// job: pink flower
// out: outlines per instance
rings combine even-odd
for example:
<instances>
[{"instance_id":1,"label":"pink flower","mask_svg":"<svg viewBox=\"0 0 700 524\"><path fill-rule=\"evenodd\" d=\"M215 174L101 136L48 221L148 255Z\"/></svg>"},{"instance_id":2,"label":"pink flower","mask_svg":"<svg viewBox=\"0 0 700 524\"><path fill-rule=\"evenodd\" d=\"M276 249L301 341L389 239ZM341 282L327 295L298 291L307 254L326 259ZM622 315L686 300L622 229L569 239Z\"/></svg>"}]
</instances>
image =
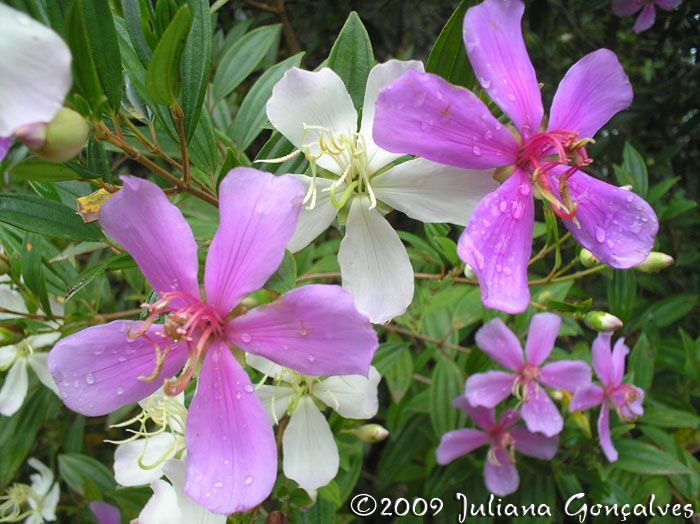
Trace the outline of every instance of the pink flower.
<instances>
[{"instance_id":1,"label":"pink flower","mask_svg":"<svg viewBox=\"0 0 700 524\"><path fill-rule=\"evenodd\" d=\"M147 307L152 315L144 322L122 320L92 327L61 340L50 353L48 365L67 407L88 416L105 415L124 405L145 398L162 386L172 395L182 391L200 366L197 391L189 407L185 436L188 462L184 492L212 512L227 514L251 509L269 495L277 474L277 454L272 428L248 376L239 363L244 356L241 349L264 357L306 375L367 374L378 341L369 321L354 309L352 296L338 286L310 285L290 291L271 304L248 311L238 303L268 280L283 259L284 248L294 231L303 195L302 185L290 175L278 176L241 167L228 174L220 186L220 225L207 254L202 295L198 283L197 242L181 213L155 184L135 177L123 177L123 189L102 206L99 217L102 228L132 255L160 299ZM158 315L165 315L163 324L153 323Z\"/></svg>"},{"instance_id":2,"label":"pink flower","mask_svg":"<svg viewBox=\"0 0 700 524\"><path fill-rule=\"evenodd\" d=\"M621 383L624 372L624 360L630 349L624 344L624 338L618 339L611 353L611 342L612 332L600 332L593 344L592 351L593 366L597 376L603 384L603 388L593 384L578 389L572 398L570 404L570 411L581 411L602 404L598 424L598 429L600 444L606 456L610 462L616 462L618 454L611 441L609 421L609 406L613 406L621 419L631 422L643 414L642 404L644 397L644 391L640 388L628 383Z\"/></svg>"},{"instance_id":3,"label":"pink flower","mask_svg":"<svg viewBox=\"0 0 700 524\"><path fill-rule=\"evenodd\" d=\"M630 16L640 10L644 6L636 20L633 29L637 34L648 29L655 23L655 5L664 10L674 10L681 4L682 0L614 0L613 7L613 12L618 16L623 17Z\"/></svg>"},{"instance_id":4,"label":"pink flower","mask_svg":"<svg viewBox=\"0 0 700 524\"><path fill-rule=\"evenodd\" d=\"M444 466L460 456L467 454L487 443L489 447L484 467L486 487L497 496L504 496L516 491L519 484L519 477L515 464L515 450L525 455L550 461L555 455L558 445L558 436L548 437L532 433L524 426L510 427L521 418L517 411L510 409L505 411L497 424L493 408L473 407L463 395L454 399L452 404L466 413L483 431L468 428L451 431L444 434L436 451L437 463Z\"/></svg>"},{"instance_id":5,"label":"pink flower","mask_svg":"<svg viewBox=\"0 0 700 524\"><path fill-rule=\"evenodd\" d=\"M508 178L499 188L484 197L473 213L458 246L459 256L477 272L484 305L510 313L522 313L529 304L527 266L531 251L534 216L534 197L546 200L580 244L588 249L602 262L617 268L629 268L644 261L652 247L659 223L651 207L638 196L586 175L579 169L591 163L585 148L597 130L619 111L629 106L632 100L631 86L614 53L603 48L586 56L571 67L561 82L554 98L549 119L545 119L538 82L523 41L520 23L525 6L518 0L488 0L468 10L464 23L464 36L467 53L479 81L494 102L512 120L516 137L488 111L487 106L474 94L463 88L452 86L437 76L411 70L381 92L376 105L374 141L388 151L419 155L436 162L471 169L503 167L501 175Z\"/></svg>"},{"instance_id":6,"label":"pink flower","mask_svg":"<svg viewBox=\"0 0 700 524\"><path fill-rule=\"evenodd\" d=\"M471 375L466 382L465 396L471 405L493 408L513 393L522 400L522 416L529 430L551 436L558 434L563 428L563 420L556 406L541 385L571 392L592 382L590 367L583 361L562 360L540 367L549 355L561 325L560 317L551 313L541 313L534 316L531 322L525 350L527 362L523 359L522 349L518 340L509 328L498 318L488 321L476 334L476 342L478 347L501 365L516 372L515 374L498 371L492 371Z\"/></svg>"}]
</instances>

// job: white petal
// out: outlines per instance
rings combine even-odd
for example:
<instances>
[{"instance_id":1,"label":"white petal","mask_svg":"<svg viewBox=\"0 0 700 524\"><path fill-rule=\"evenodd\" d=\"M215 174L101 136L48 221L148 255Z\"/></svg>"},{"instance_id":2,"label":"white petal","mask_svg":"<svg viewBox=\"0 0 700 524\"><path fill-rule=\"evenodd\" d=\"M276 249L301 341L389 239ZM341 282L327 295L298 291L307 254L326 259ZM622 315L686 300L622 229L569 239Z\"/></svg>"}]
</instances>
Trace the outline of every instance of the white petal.
<instances>
[{"instance_id":1,"label":"white petal","mask_svg":"<svg viewBox=\"0 0 700 524\"><path fill-rule=\"evenodd\" d=\"M275 386L263 385L255 391L263 405L272 424L277 424L286 412L288 405L289 399L293 397L295 393L292 388L284 386Z\"/></svg>"},{"instance_id":2,"label":"white petal","mask_svg":"<svg viewBox=\"0 0 700 524\"><path fill-rule=\"evenodd\" d=\"M48 467L38 460L31 457L28 462L31 467L35 469L38 473L30 475L31 487L34 492L42 499L46 496L50 489L54 479L53 473Z\"/></svg>"},{"instance_id":3,"label":"white petal","mask_svg":"<svg viewBox=\"0 0 700 524\"><path fill-rule=\"evenodd\" d=\"M63 105L63 101L70 88L72 82L71 65L71 55L68 47L56 33L23 13L0 3L0 136L8 136L21 126L37 122L49 122Z\"/></svg>"},{"instance_id":4,"label":"white petal","mask_svg":"<svg viewBox=\"0 0 700 524\"><path fill-rule=\"evenodd\" d=\"M378 199L412 218L423 222L436 223L450 223L466 226L473 210L485 195L495 190L499 184L492 179L493 170L468 170L434 163L422 158L418 158L395 166L384 173L372 179L372 186Z\"/></svg>"},{"instance_id":5,"label":"white petal","mask_svg":"<svg viewBox=\"0 0 700 524\"><path fill-rule=\"evenodd\" d=\"M279 379L289 371L277 364L262 356L246 353L246 364L266 375L274 379Z\"/></svg>"},{"instance_id":6,"label":"white petal","mask_svg":"<svg viewBox=\"0 0 700 524\"><path fill-rule=\"evenodd\" d=\"M337 133L355 133L357 129L357 114L351 99L343 82L335 72L328 68L324 68L316 72L305 71L294 67L287 71L282 78L274 87L266 107L267 115L272 125L279 131L296 147L306 144L318 142L320 134L318 130L309 129L304 137L304 125L320 126ZM336 174L341 174L337 164L327 154L317 161L319 166ZM320 150L318 145L311 148L311 154L317 154Z\"/></svg>"},{"instance_id":7,"label":"white petal","mask_svg":"<svg viewBox=\"0 0 700 524\"><path fill-rule=\"evenodd\" d=\"M114 457L114 471L116 481L123 486L138 486L145 485L163 476L163 465L167 459L172 458L176 451L175 438L171 433L165 432L157 436L146 439L142 438L123 444L118 445ZM143 451L142 463L147 466L153 465L162 460L159 465L149 469L144 469L138 465L138 457Z\"/></svg>"},{"instance_id":8,"label":"white petal","mask_svg":"<svg viewBox=\"0 0 700 524\"><path fill-rule=\"evenodd\" d=\"M375 104L380 91L399 78L406 72L410 70L425 71L421 61L401 61L392 59L385 63L376 65L370 72L367 80L360 131L365 140L369 158L369 172L373 173L403 155L388 152L378 147L373 141L372 134L375 109Z\"/></svg>"},{"instance_id":9,"label":"white petal","mask_svg":"<svg viewBox=\"0 0 700 524\"><path fill-rule=\"evenodd\" d=\"M26 338L26 341L33 350L37 350L43 348L53 347L56 341L61 337L60 333L52 332L54 333L48 333L30 336Z\"/></svg>"},{"instance_id":10,"label":"white petal","mask_svg":"<svg viewBox=\"0 0 700 524\"><path fill-rule=\"evenodd\" d=\"M28 312L24 301L19 293L11 289L7 286L0 286L0 302L3 308L20 313L26 313ZM18 318L18 315L4 313L0 314L0 319Z\"/></svg>"},{"instance_id":11,"label":"white petal","mask_svg":"<svg viewBox=\"0 0 700 524\"><path fill-rule=\"evenodd\" d=\"M225 524L227 519L225 515L214 514L196 502L182 491L183 489L186 477L186 462L183 460L171 460L166 463L164 467L164 471L168 479L171 481L176 494L183 522L187 524Z\"/></svg>"},{"instance_id":12,"label":"white petal","mask_svg":"<svg viewBox=\"0 0 700 524\"><path fill-rule=\"evenodd\" d=\"M331 186L334 181L316 177L317 196L314 208L308 210L311 200L302 205L299 215L296 229L287 246L288 250L294 253L304 248L321 233L330 226L338 212L338 211L331 203L328 191L323 191ZM305 191L307 191L312 181L311 177L303 175L295 175L298 180L304 185ZM336 193L339 199L342 192L340 185ZM346 187L343 183L342 188Z\"/></svg>"},{"instance_id":13,"label":"white petal","mask_svg":"<svg viewBox=\"0 0 700 524\"><path fill-rule=\"evenodd\" d=\"M42 383L57 395L60 395L58 387L55 382L53 377L48 370L47 365L48 353L36 353L27 357L27 362Z\"/></svg>"},{"instance_id":14,"label":"white petal","mask_svg":"<svg viewBox=\"0 0 700 524\"><path fill-rule=\"evenodd\" d=\"M336 476L339 465L339 454L333 435L325 418L309 396L303 396L291 416L290 421L283 435L283 469L285 476L296 481L305 491L314 490L326 485Z\"/></svg>"},{"instance_id":15,"label":"white petal","mask_svg":"<svg viewBox=\"0 0 700 524\"><path fill-rule=\"evenodd\" d=\"M183 520L181 511L178 505L178 499L174 487L163 480L157 479L150 484L154 494L149 500L140 513L138 519L138 524L190 524Z\"/></svg>"},{"instance_id":16,"label":"white petal","mask_svg":"<svg viewBox=\"0 0 700 524\"><path fill-rule=\"evenodd\" d=\"M0 347L0 369L1 369L11 363L14 359L16 355L18 349L16 345L6 346Z\"/></svg>"},{"instance_id":17,"label":"white petal","mask_svg":"<svg viewBox=\"0 0 700 524\"><path fill-rule=\"evenodd\" d=\"M161 398L173 399L184 406L184 402L185 398L184 391L174 397L168 395L167 396L162 385L161 387L149 396L142 400L138 401L138 405L143 409L145 409L150 405L152 400L157 400Z\"/></svg>"},{"instance_id":18,"label":"white petal","mask_svg":"<svg viewBox=\"0 0 700 524\"><path fill-rule=\"evenodd\" d=\"M343 287L354 296L356 308L374 323L386 323L395 317L403 314L411 302L414 291L413 270L407 253L397 234L383 216L375 209L370 210L370 199L364 195L353 198L346 226L346 232L340 246L338 260L340 265Z\"/></svg>"},{"instance_id":19,"label":"white petal","mask_svg":"<svg viewBox=\"0 0 700 524\"><path fill-rule=\"evenodd\" d=\"M314 388L314 395L345 418L358 419L368 419L376 415L378 407L377 386L382 378L374 366L370 367L369 379L360 375L332 376L318 383Z\"/></svg>"},{"instance_id":20,"label":"white petal","mask_svg":"<svg viewBox=\"0 0 700 524\"><path fill-rule=\"evenodd\" d=\"M42 502L41 509L41 516L47 521L52 521L56 520L56 516L55 512L60 497L59 484L54 482L53 486L49 492L44 498Z\"/></svg>"},{"instance_id":21,"label":"white petal","mask_svg":"<svg viewBox=\"0 0 700 524\"><path fill-rule=\"evenodd\" d=\"M0 390L0 414L7 416L11 416L19 410L26 396L28 385L27 360L24 358L19 358L14 363L6 375L2 390Z\"/></svg>"}]
</instances>

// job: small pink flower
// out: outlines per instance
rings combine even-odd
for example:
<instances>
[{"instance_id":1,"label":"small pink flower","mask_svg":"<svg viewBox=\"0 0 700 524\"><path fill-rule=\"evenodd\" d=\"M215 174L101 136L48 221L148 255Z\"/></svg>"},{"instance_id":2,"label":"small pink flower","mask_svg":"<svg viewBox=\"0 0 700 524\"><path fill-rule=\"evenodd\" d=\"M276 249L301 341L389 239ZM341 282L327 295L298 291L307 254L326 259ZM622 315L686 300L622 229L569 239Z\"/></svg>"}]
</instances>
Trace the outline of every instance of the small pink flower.
<instances>
[{"instance_id":1,"label":"small pink flower","mask_svg":"<svg viewBox=\"0 0 700 524\"><path fill-rule=\"evenodd\" d=\"M682 0L614 0L613 7L613 11L617 16L624 17L630 16L643 8L636 20L633 29L637 34L651 28L655 21L655 5L664 10L674 10L681 4Z\"/></svg>"}]
</instances>

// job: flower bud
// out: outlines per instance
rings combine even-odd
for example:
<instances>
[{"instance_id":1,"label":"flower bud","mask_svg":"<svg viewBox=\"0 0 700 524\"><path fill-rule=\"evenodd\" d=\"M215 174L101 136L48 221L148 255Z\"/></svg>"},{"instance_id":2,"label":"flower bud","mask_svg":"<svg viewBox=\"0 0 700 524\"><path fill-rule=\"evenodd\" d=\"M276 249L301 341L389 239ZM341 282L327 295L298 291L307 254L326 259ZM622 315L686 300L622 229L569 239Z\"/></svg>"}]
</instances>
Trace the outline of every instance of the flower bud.
<instances>
[{"instance_id":1,"label":"flower bud","mask_svg":"<svg viewBox=\"0 0 700 524\"><path fill-rule=\"evenodd\" d=\"M584 322L588 327L597 331L613 331L618 329L623 326L623 322L617 317L609 313L601 311L590 311L586 316Z\"/></svg>"},{"instance_id":2,"label":"flower bud","mask_svg":"<svg viewBox=\"0 0 700 524\"><path fill-rule=\"evenodd\" d=\"M16 344L24 339L24 332L21 327L17 326L16 324L0 324L0 347L10 345Z\"/></svg>"},{"instance_id":3,"label":"flower bud","mask_svg":"<svg viewBox=\"0 0 700 524\"><path fill-rule=\"evenodd\" d=\"M353 434L361 441L367 443L376 443L385 440L389 435L389 430L378 424L366 424L353 430L346 431Z\"/></svg>"},{"instance_id":4,"label":"flower bud","mask_svg":"<svg viewBox=\"0 0 700 524\"><path fill-rule=\"evenodd\" d=\"M673 264L674 260L671 256L661 252L655 252L651 251L645 261L633 268L637 270L646 273L657 272L668 267Z\"/></svg>"},{"instance_id":5,"label":"flower bud","mask_svg":"<svg viewBox=\"0 0 700 524\"><path fill-rule=\"evenodd\" d=\"M579 260L584 267L589 268L595 266L601 262L588 250L584 248L581 251L579 255Z\"/></svg>"},{"instance_id":6,"label":"flower bud","mask_svg":"<svg viewBox=\"0 0 700 524\"><path fill-rule=\"evenodd\" d=\"M465 277L470 280L477 280L478 278L476 273L472 267L468 264L465 264L464 273Z\"/></svg>"},{"instance_id":7,"label":"flower bud","mask_svg":"<svg viewBox=\"0 0 700 524\"><path fill-rule=\"evenodd\" d=\"M43 123L34 123L23 126L15 131L15 135L30 149L42 159L52 162L62 162L72 159L82 150L88 137L89 129L87 121L77 112L69 108L63 107L56 114L53 120L47 124Z\"/></svg>"}]
</instances>

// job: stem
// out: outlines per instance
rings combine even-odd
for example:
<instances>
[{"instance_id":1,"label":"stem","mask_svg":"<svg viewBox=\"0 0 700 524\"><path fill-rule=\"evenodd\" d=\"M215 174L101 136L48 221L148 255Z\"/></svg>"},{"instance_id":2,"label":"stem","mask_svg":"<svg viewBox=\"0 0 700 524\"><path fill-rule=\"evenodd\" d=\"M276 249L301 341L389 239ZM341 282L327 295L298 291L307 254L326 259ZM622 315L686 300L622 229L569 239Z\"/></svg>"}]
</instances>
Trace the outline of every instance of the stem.
<instances>
[{"instance_id":1,"label":"stem","mask_svg":"<svg viewBox=\"0 0 700 524\"><path fill-rule=\"evenodd\" d=\"M448 343L443 340L436 339L392 324L381 326L381 327L386 330L409 336L416 339L434 344L440 348L446 348L451 349L465 353L470 353L471 349L458 345Z\"/></svg>"},{"instance_id":2,"label":"stem","mask_svg":"<svg viewBox=\"0 0 700 524\"><path fill-rule=\"evenodd\" d=\"M28 313L11 310L0 306L0 312L8 314L16 315L21 317L33 320L46 321L51 319L48 316ZM54 318L59 319L64 319L64 316L54 315Z\"/></svg>"},{"instance_id":3,"label":"stem","mask_svg":"<svg viewBox=\"0 0 700 524\"><path fill-rule=\"evenodd\" d=\"M178 136L181 154L181 159L183 170L183 180L186 185L189 185L190 181L190 170L188 158L188 154L186 141L184 131L183 120L184 122L184 114L178 103L176 102L171 108L171 113L175 122Z\"/></svg>"},{"instance_id":4,"label":"stem","mask_svg":"<svg viewBox=\"0 0 700 524\"><path fill-rule=\"evenodd\" d=\"M579 271L575 273L568 275L550 279L552 280L542 279L528 282L529 285L539 285L578 279L588 275L596 273L601 271L607 268L608 266L601 264L591 268L583 271Z\"/></svg>"}]
</instances>

